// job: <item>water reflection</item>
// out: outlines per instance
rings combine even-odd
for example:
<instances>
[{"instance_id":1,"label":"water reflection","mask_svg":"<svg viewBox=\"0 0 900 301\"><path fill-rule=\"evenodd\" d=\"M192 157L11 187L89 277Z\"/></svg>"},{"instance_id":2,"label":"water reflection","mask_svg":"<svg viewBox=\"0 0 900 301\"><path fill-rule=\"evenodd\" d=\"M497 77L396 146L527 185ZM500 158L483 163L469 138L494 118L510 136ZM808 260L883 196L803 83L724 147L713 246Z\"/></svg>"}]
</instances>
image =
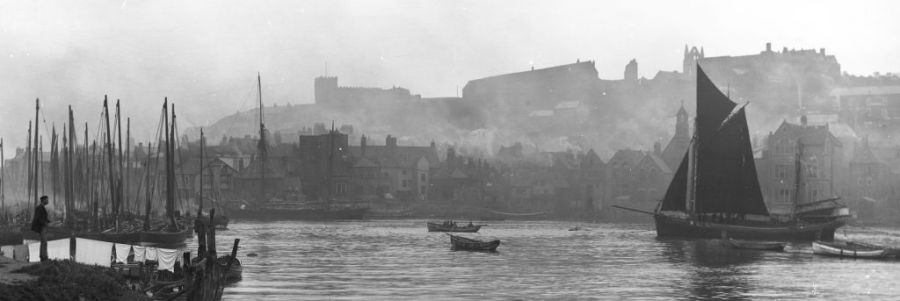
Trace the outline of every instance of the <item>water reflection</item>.
<instances>
[{"instance_id":1,"label":"water reflection","mask_svg":"<svg viewBox=\"0 0 900 301\"><path fill-rule=\"evenodd\" d=\"M610 300L728 299L732 300L817 298L822 299L865 299L898 300L900 288L894 284L900 277L899 262L855 261L814 257L808 248L782 253L727 249L714 240L656 240L652 225L593 224L590 231L568 231L573 225L567 222L521 221L492 222L479 233L465 235L480 240L502 239L499 253L451 251L448 236L437 233L428 233L422 220L397 221L311 222L237 222L217 235L221 242L241 237L240 257L244 267L243 280L226 289L224 300L566 300L590 298ZM220 252L230 251L230 244L219 244ZM856 235L873 235L871 230Z\"/></svg>"},{"instance_id":2,"label":"water reflection","mask_svg":"<svg viewBox=\"0 0 900 301\"><path fill-rule=\"evenodd\" d=\"M719 240L687 240L662 239L658 240L663 246L662 255L673 263L679 264L689 270L689 295L694 298L711 299L750 300L748 293L753 290L751 279L753 272L749 266L762 259L762 251L744 250L731 249L722 245Z\"/></svg>"}]
</instances>

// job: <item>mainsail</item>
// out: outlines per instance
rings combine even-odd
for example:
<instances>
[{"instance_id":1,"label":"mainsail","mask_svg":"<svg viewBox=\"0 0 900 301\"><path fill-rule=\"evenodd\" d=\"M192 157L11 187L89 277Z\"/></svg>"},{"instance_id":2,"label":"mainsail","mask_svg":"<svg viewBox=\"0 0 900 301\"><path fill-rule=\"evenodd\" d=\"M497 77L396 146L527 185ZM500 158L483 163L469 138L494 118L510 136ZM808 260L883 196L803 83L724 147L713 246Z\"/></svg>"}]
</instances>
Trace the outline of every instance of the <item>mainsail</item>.
<instances>
[{"instance_id":1,"label":"mainsail","mask_svg":"<svg viewBox=\"0 0 900 301\"><path fill-rule=\"evenodd\" d=\"M698 66L697 71L697 113L694 145L696 153L694 163L694 179L688 179L690 161L688 155L684 157L664 197L661 210L686 210L686 192L689 182L694 186L695 200L693 211L697 213L731 213L768 215L762 195L751 148L745 111L742 106L735 111L736 104L721 92Z\"/></svg>"}]
</instances>

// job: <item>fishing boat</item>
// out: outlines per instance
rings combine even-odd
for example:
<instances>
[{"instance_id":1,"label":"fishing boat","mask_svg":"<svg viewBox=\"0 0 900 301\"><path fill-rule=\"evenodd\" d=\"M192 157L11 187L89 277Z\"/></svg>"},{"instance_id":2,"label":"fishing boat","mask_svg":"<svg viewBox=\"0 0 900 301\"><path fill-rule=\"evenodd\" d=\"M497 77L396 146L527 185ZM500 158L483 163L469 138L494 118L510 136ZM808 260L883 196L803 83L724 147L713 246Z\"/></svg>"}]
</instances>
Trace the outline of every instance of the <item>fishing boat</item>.
<instances>
[{"instance_id":1,"label":"fishing boat","mask_svg":"<svg viewBox=\"0 0 900 301\"><path fill-rule=\"evenodd\" d=\"M495 252L497 248L500 244L500 240L484 241L477 240L455 235L448 234L451 239L451 250L482 251Z\"/></svg>"},{"instance_id":2,"label":"fishing boat","mask_svg":"<svg viewBox=\"0 0 900 301\"><path fill-rule=\"evenodd\" d=\"M772 251L783 251L787 244L786 242L768 241L758 241L738 240L729 238L722 240L722 244L728 247L735 249L761 250Z\"/></svg>"},{"instance_id":3,"label":"fishing boat","mask_svg":"<svg viewBox=\"0 0 900 301\"><path fill-rule=\"evenodd\" d=\"M257 157L236 177L249 184L247 191L252 191L253 195L246 200L237 200L223 201L222 205L231 218L269 221L278 220L354 220L363 219L369 208L362 206L357 203L340 203L332 195L331 190L326 189L326 194L323 198L313 201L306 201L284 196L279 190L268 183L280 177L284 177L284 171L280 171L278 164L271 164L268 157L269 147L264 119L264 110L261 87L261 78L258 74L259 141L257 147ZM328 174L324 177L328 183L324 183L323 187L334 187L331 182L333 175L333 157L329 155ZM338 133L332 124L330 135L331 140ZM334 150L333 146L330 152L333 156Z\"/></svg>"},{"instance_id":4,"label":"fishing boat","mask_svg":"<svg viewBox=\"0 0 900 301\"><path fill-rule=\"evenodd\" d=\"M814 254L840 257L863 258L872 258L876 259L886 257L889 248L862 243L846 241L833 241L829 242L823 241L814 241L812 244L812 249Z\"/></svg>"},{"instance_id":5,"label":"fishing boat","mask_svg":"<svg viewBox=\"0 0 900 301\"><path fill-rule=\"evenodd\" d=\"M200 143L199 160L199 180L200 184L198 202L198 213L196 219L205 225L212 223L217 230L226 230L230 219L220 210L220 214L213 217L211 222L209 216L203 216L204 200L203 193L205 188L204 175L204 168L206 164L204 161L204 149L205 139L202 127L200 130L200 138L199 145ZM217 185L210 185L215 187Z\"/></svg>"},{"instance_id":6,"label":"fishing boat","mask_svg":"<svg viewBox=\"0 0 900 301\"><path fill-rule=\"evenodd\" d=\"M429 232L456 232L473 233L478 232L482 225L475 225L471 224L463 226L459 226L454 222L446 221L442 223L427 222L427 227Z\"/></svg>"},{"instance_id":7,"label":"fishing boat","mask_svg":"<svg viewBox=\"0 0 900 301\"><path fill-rule=\"evenodd\" d=\"M225 277L226 281L230 282L237 281L242 279L242 265L239 259L235 258L230 255L225 255L217 258L216 263L223 268L227 267L229 260L231 260L232 264L230 268L225 272Z\"/></svg>"},{"instance_id":8,"label":"fishing boat","mask_svg":"<svg viewBox=\"0 0 900 301\"><path fill-rule=\"evenodd\" d=\"M697 79L695 130L688 149L662 199L654 212L637 211L653 214L658 237L709 238L730 238L751 240L794 241L833 240L835 229L844 226L849 216L845 207L829 209L826 214L817 214L814 219L807 219L795 214L788 220L781 220L770 214L763 199L752 150L744 105L738 106L717 88L698 64Z\"/></svg>"}]
</instances>

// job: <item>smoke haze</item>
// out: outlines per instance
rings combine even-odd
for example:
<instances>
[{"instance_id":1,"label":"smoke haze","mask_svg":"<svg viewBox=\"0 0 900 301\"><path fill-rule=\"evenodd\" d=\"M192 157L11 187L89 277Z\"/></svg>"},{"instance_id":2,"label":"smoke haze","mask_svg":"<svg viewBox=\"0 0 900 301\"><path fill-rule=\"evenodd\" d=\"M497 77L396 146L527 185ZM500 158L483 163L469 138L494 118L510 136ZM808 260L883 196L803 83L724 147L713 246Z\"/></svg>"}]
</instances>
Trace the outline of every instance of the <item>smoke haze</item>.
<instances>
[{"instance_id":1,"label":"smoke haze","mask_svg":"<svg viewBox=\"0 0 900 301\"><path fill-rule=\"evenodd\" d=\"M875 1L860 5L847 2L797 1L751 1L724 4L714 1L671 2L667 1L592 2L482 1L162 1L6 1L0 2L0 95L0 131L10 155L14 146L23 147L28 120L33 119L34 99L41 98L43 110L42 132L47 140L50 122L61 128L66 105L73 105L81 134L84 122L89 122L94 136L104 93L122 102L124 116L132 118L133 134L138 141L152 139L164 96L175 102L181 128L208 125L223 117L255 107L257 71L263 75L263 96L267 104L312 103L314 77L326 74L340 77L342 85L383 87L402 86L426 97L455 96L468 80L505 73L569 63L578 60L595 60L600 79L620 79L625 62L635 57L640 63L639 76L652 77L659 70L680 70L683 44L703 45L708 56L756 53L765 42L798 47L823 47L837 55L843 70L856 75L900 70L898 23L894 20L900 4L893 1ZM624 129L641 129L640 124L621 124Z\"/></svg>"}]
</instances>

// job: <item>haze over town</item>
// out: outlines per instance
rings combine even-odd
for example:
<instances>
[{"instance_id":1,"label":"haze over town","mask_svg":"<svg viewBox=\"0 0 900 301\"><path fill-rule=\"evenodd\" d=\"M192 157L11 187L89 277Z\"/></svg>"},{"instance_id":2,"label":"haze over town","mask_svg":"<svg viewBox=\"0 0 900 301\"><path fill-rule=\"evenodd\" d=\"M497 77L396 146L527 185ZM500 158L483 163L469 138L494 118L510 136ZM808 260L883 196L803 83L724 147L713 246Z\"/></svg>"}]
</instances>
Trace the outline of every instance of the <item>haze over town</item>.
<instances>
[{"instance_id":1,"label":"haze over town","mask_svg":"<svg viewBox=\"0 0 900 301\"><path fill-rule=\"evenodd\" d=\"M837 56L844 72L860 75L900 70L900 59L894 53L900 42L892 17L899 5L890 1L873 1L861 6L838 1L827 5L817 1L720 3L713 1L678 3L659 1L552 3L509 1L456 1L452 2L362 1L267 2L263 4L235 1L181 1L72 3L61 1L5 1L0 4L0 36L5 42L0 50L0 80L5 83L0 95L4 108L0 117L0 133L9 149L24 146L25 132L37 97L42 101L44 121L63 120L66 105L72 104L79 122L87 121L95 130L104 93L123 102L123 115L132 118L135 139L151 139L158 120L158 110L164 96L175 102L182 127L210 125L222 117L255 107L255 74L261 73L266 104L313 103L313 78L326 74L339 77L341 86L403 87L424 97L458 96L468 80L501 74L566 64L579 60L593 60L600 79L620 79L623 66L634 57L640 63L639 76L651 78L659 71L681 70L683 45L703 46L706 56L757 54L766 42L773 42L775 48L825 48Z\"/></svg>"}]
</instances>

